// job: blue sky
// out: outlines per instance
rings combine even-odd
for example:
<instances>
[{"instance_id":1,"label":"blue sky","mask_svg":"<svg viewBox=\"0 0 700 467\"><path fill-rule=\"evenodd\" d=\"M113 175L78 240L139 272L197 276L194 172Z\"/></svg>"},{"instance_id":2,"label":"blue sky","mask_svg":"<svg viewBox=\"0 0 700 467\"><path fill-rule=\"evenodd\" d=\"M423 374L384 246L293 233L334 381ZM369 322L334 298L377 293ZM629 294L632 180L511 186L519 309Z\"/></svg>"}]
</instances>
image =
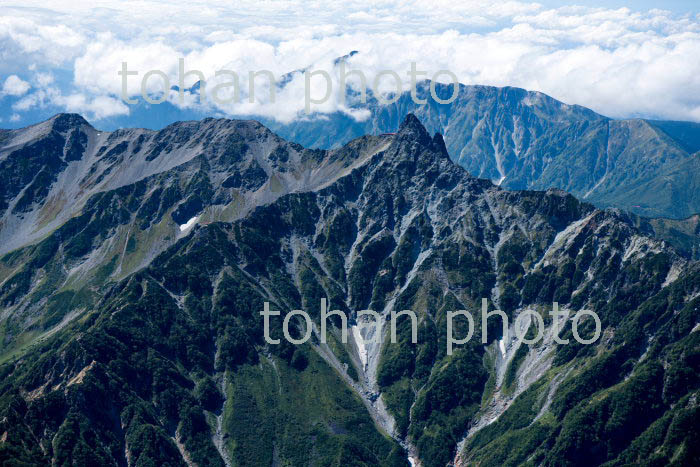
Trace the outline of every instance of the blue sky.
<instances>
[{"instance_id":1,"label":"blue sky","mask_svg":"<svg viewBox=\"0 0 700 467\"><path fill-rule=\"evenodd\" d=\"M136 110L121 99L122 82L117 73L123 61L140 74L128 82L128 95L138 97L145 72L160 69L172 84L177 83L178 58L185 58L185 68L201 70L210 89L222 80L215 73L223 69L239 72L241 89L248 90L247 72L267 69L276 76L305 67L328 71L336 87L339 73L333 59L356 49L360 52L348 61L348 67L362 72L370 83L383 71L390 70L400 75L402 90L409 87L407 72L413 62L431 78L439 69L452 71L461 83L520 87L548 94L569 104L581 104L611 117L641 117L700 121L700 8L692 2L672 1L662 3L666 11L654 9L654 2L578 1L573 3L548 1L428 0L359 2L353 1L248 1L228 2L192 0L186 2L91 0L67 0L53 3L31 0L0 5L0 127L22 126L60 111L79 112L94 122L128 122ZM180 103L175 92L167 96L172 110L187 115L261 115L287 121L304 117L304 79L300 74L271 102L264 83L256 83L253 103L243 91L243 101L225 105L190 100ZM313 111L321 113L341 111L362 119L362 115L347 107L334 97ZM155 94L163 88L162 80L154 77L144 84L147 91ZM393 91L395 85L386 79L378 81L379 91ZM313 84L312 95L324 92L317 79Z\"/></svg>"},{"instance_id":2,"label":"blue sky","mask_svg":"<svg viewBox=\"0 0 700 467\"><path fill-rule=\"evenodd\" d=\"M553 0L539 0L538 3L551 8L555 8L567 5L574 4L589 7L616 9L624 7L639 11L646 11L654 9L662 9L669 10L677 14L698 13L698 2L695 0L665 0L661 2L657 0L614 1L592 0L577 0L573 2L565 2Z\"/></svg>"}]
</instances>

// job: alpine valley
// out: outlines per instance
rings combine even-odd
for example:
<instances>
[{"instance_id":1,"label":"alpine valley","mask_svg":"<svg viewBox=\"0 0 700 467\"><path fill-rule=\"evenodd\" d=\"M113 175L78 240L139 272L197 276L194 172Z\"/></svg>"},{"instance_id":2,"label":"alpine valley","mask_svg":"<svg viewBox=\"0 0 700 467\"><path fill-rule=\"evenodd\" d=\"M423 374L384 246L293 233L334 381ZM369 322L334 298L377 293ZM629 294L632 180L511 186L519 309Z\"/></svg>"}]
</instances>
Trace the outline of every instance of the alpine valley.
<instances>
[{"instance_id":1,"label":"alpine valley","mask_svg":"<svg viewBox=\"0 0 700 467\"><path fill-rule=\"evenodd\" d=\"M319 150L286 141L258 122L215 119L174 123L158 131L142 129L97 130L77 114L61 114L28 128L0 131L0 455L2 465L249 466L681 465L700 465L700 266L694 257L699 219L647 219L639 214L684 218L698 211L698 134L693 124L610 119L541 95L511 88L470 87L453 107L406 109L401 100L340 135L320 128L287 126L283 134ZM512 326L504 335L497 317L488 321L488 344L476 338L446 353L446 312L467 309L477 316L483 300L508 314ZM303 309L314 319L310 341L295 346L282 337L282 318L270 320L275 344L265 343L261 313L264 301L283 313ZM600 316L602 335L593 345L582 345L573 340L572 315L586 308ZM516 338L515 318L528 309L541 314L545 327L543 340L529 345ZM349 340L342 343L340 320L333 320L326 343L320 340L320 301L349 315ZM409 317L397 320L398 343L389 343L391 310L410 310L419 315L418 342L412 343ZM360 326L355 312L368 308L381 313L381 344L370 340L373 327ZM560 337L570 344L555 343L550 312L555 301L563 312ZM604 211L561 190L530 191L555 185L608 209ZM595 321L583 318L577 329L586 337L593 333ZM532 337L538 328L529 316L518 330ZM292 319L292 335L304 335L304 320ZM466 320L456 320L455 336L466 334ZM475 319L474 336L482 335L482 320Z\"/></svg>"}]
</instances>

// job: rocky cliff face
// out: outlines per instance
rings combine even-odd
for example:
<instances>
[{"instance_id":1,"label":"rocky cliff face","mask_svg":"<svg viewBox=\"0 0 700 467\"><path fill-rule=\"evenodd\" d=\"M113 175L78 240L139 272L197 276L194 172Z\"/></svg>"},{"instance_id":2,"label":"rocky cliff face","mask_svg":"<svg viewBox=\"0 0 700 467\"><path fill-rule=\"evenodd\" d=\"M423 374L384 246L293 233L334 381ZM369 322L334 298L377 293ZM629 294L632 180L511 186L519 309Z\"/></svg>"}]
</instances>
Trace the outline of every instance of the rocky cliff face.
<instances>
[{"instance_id":1,"label":"rocky cliff face","mask_svg":"<svg viewBox=\"0 0 700 467\"><path fill-rule=\"evenodd\" d=\"M177 124L157 133L134 129L100 134L75 117L60 117L44 125L65 139L54 172L82 174L49 183L45 193L65 192L84 202L55 209L46 221L55 223L46 237L35 219L52 196L39 194L22 217L13 210L30 177L5 190L5 218L37 240L0 258L3 335L0 448L4 458L31 463L254 465L379 465L515 464L690 463L698 459L697 407L699 351L700 270L665 242L645 235L633 218L615 211L601 211L561 191L510 191L472 175L451 161L442 135L431 136L414 115L408 115L395 135L360 138L335 151L310 150L285 142L257 123L214 120ZM474 338L447 355L446 312L467 309L477 316L483 300L508 314L512 326L504 336L497 320L487 322L488 342L481 345L482 321L475 319ZM270 320L278 345L265 343L260 313L266 300L274 311L306 310L312 317L312 338L297 347L282 338L282 318ZM574 343L571 322L575 311L590 309L600 316L602 335L592 346ZM528 345L516 338L515 319L529 309L541 315L546 326L542 341ZM334 320L327 343L319 339L321 299L347 313L350 339L343 344L339 320ZM388 342L391 312L411 309L418 315L418 341L412 344L409 318L397 320L397 344ZM377 331L356 318L363 308L379 312L381 345L365 339ZM12 133L0 161L17 160L27 137ZM555 301L563 312L560 334L570 345L554 343L549 312ZM67 158L66 146L76 130L87 135L82 157ZM531 318L518 320L519 330L530 336L536 330ZM303 336L304 322L292 320L292 335ZM589 318L578 327L588 337L594 329ZM465 335L465 321L458 321L454 334Z\"/></svg>"}]
</instances>

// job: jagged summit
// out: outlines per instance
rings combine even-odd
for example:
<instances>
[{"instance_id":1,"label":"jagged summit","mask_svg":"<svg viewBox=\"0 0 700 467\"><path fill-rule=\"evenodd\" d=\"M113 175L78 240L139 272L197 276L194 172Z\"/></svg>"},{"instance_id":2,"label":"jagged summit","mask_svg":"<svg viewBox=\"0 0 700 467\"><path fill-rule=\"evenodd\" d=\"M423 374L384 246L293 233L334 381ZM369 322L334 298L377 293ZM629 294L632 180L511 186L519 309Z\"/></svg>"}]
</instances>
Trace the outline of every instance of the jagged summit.
<instances>
[{"instance_id":1,"label":"jagged summit","mask_svg":"<svg viewBox=\"0 0 700 467\"><path fill-rule=\"evenodd\" d=\"M429 145L431 138L425 127L413 113L408 113L399 127L397 134L398 138L408 140L412 140L420 144Z\"/></svg>"},{"instance_id":2,"label":"jagged summit","mask_svg":"<svg viewBox=\"0 0 700 467\"><path fill-rule=\"evenodd\" d=\"M432 138L423 123L413 114L409 112L406 116L399 127L396 137L400 144L406 143L413 144L417 144L423 146L441 154L449 158L449 156L442 134L437 131Z\"/></svg>"},{"instance_id":3,"label":"jagged summit","mask_svg":"<svg viewBox=\"0 0 700 467\"><path fill-rule=\"evenodd\" d=\"M469 177L468 172L453 162L449 156L442 136L437 132L432 138L425 127L415 115L409 113L402 122L397 133L383 157L394 168L388 173L390 174L397 170L396 183L403 184L415 177L412 183L417 183L421 185L433 183L438 176L444 181L449 178L454 181L461 178Z\"/></svg>"},{"instance_id":4,"label":"jagged summit","mask_svg":"<svg viewBox=\"0 0 700 467\"><path fill-rule=\"evenodd\" d=\"M399 128L399 132L405 131L408 129L414 129L420 131L425 132L425 128L417 117L412 113L408 113L405 117L401 124Z\"/></svg>"}]
</instances>

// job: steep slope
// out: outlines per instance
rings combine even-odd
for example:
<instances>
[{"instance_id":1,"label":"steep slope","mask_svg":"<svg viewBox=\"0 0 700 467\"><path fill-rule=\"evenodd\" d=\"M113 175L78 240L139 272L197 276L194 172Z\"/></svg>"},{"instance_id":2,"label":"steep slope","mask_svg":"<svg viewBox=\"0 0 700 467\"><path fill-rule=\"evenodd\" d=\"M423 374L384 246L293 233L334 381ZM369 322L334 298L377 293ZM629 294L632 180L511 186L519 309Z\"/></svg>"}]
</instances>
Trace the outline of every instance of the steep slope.
<instances>
[{"instance_id":1,"label":"steep slope","mask_svg":"<svg viewBox=\"0 0 700 467\"><path fill-rule=\"evenodd\" d=\"M642 234L630 217L614 211L600 211L563 192L508 191L469 174L450 160L442 135L431 136L413 115L408 115L396 135L361 139L335 152L314 152L300 149L294 165L307 161L311 175L327 163L332 176L307 177L305 187L259 198L239 215L220 222L194 223L148 264L117 282L100 301L85 307L52 333L2 366L3 382L0 391L0 451L5 459L41 463L279 465L406 465L406 458L425 467L467 462L496 465L526 462L563 465L635 462L653 452L657 462L697 462L697 416L700 271L665 243ZM547 329L544 341L529 346L514 339L513 326L504 337L497 319L489 320L487 346L474 339L446 355L446 315L449 310L470 309L476 316L484 298L514 319L530 308L542 316ZM151 231L162 216L158 209L143 209L143 193L171 174L165 173L88 198L83 221L69 221L46 239L70 239L71 223L114 216L113 225L145 225ZM271 319L271 333L281 344L266 344L260 314L265 300L284 314L293 309L305 309L313 319L311 339L301 346L290 345L282 336L282 317ZM580 309L594 310L601 319L602 337L591 346L573 343L571 317ZM339 320L334 320L327 344L319 339L321 298L349 315L350 340L342 344ZM40 254L43 244L3 258L4 267L55 263L58 257ZM390 311L414 310L419 318L417 343L412 344L409 318L397 320L397 343L388 343ZM372 329L356 319L358 309L379 311L382 345L364 341ZM213 180L215 158L202 158L192 170L188 161L175 173L193 172L189 180ZM553 344L548 313L554 300L565 313L561 335L570 345ZM219 174L202 200L215 199L228 175ZM291 334L302 337L306 324L295 318ZM586 319L579 328L585 336L591 335L593 320ZM458 321L454 334L465 335L465 321ZM481 336L482 323L476 318L473 336ZM90 241L87 251L99 249L102 241ZM228 129L238 123L223 121L212 123ZM181 207L196 190L177 198ZM531 319L519 321L531 333Z\"/></svg>"},{"instance_id":2,"label":"steep slope","mask_svg":"<svg viewBox=\"0 0 700 467\"><path fill-rule=\"evenodd\" d=\"M6 206L0 225L0 252L7 253L0 258L0 302L2 306L0 337L0 357L48 332L57 324L94 304L108 281L124 277L148 264L154 257L188 233L195 223L238 219L259 205L269 203L289 192L317 189L342 176L388 143L387 138L373 137L361 138L342 149L330 151L308 150L282 140L258 123L249 121L207 120L175 124L157 132L135 129L107 133L94 130L78 115L60 115L42 124L9 134L0 156L1 174L9 180L3 187ZM78 147L69 146L72 140L82 141Z\"/></svg>"}]
</instances>

